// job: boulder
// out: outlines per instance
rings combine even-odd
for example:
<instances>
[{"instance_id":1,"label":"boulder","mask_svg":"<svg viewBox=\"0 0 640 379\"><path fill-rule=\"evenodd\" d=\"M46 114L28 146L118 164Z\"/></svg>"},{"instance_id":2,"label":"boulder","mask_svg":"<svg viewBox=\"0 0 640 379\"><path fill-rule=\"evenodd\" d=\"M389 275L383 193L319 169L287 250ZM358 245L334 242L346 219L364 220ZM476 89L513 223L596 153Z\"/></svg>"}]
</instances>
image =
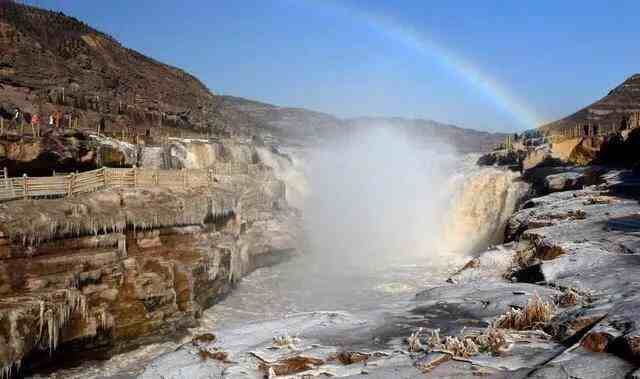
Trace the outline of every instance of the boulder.
<instances>
[{"instance_id":1,"label":"boulder","mask_svg":"<svg viewBox=\"0 0 640 379\"><path fill-rule=\"evenodd\" d=\"M548 192L552 192L581 189L585 183L585 176L583 173L575 172L565 172L563 173L553 174L546 177L545 180L545 185Z\"/></svg>"},{"instance_id":2,"label":"boulder","mask_svg":"<svg viewBox=\"0 0 640 379\"><path fill-rule=\"evenodd\" d=\"M439 328L448 334L454 334L465 326L485 326L489 324L493 319L514 307L523 308L532 296L537 294L547 301L552 302L555 296L559 295L560 291L550 288L538 286L532 284L489 281L474 282L436 287L421 292L416 295L416 307L412 310L413 314L424 317L424 323L431 328Z\"/></svg>"},{"instance_id":3,"label":"boulder","mask_svg":"<svg viewBox=\"0 0 640 379\"><path fill-rule=\"evenodd\" d=\"M636 369L634 365L611 354L601 353L594 353L582 348L578 348L572 351L567 351L532 373L527 377L538 379L575 378L624 378Z\"/></svg>"},{"instance_id":4,"label":"boulder","mask_svg":"<svg viewBox=\"0 0 640 379\"><path fill-rule=\"evenodd\" d=\"M522 152L509 150L497 150L483 155L477 160L477 165L484 166L491 166L495 165L502 166L509 166L515 169L519 168L522 157Z\"/></svg>"},{"instance_id":5,"label":"boulder","mask_svg":"<svg viewBox=\"0 0 640 379\"><path fill-rule=\"evenodd\" d=\"M550 193L553 192L575 190L581 189L585 186L597 184L600 182L600 176L604 170L599 167L591 167L583 168L577 167L579 168L569 168L567 171L549 175L545 179L545 190Z\"/></svg>"},{"instance_id":6,"label":"boulder","mask_svg":"<svg viewBox=\"0 0 640 379\"><path fill-rule=\"evenodd\" d=\"M464 283L483 280L484 281L504 281L505 276L513 266L515 254L519 251L527 248L528 244L508 243L510 244L499 245L483 252L478 256L472 259L461 269L452 275L448 280L453 283Z\"/></svg>"},{"instance_id":7,"label":"boulder","mask_svg":"<svg viewBox=\"0 0 640 379\"><path fill-rule=\"evenodd\" d=\"M522 162L522 170L527 171L535 167L546 166L556 162L552 157L551 149L546 145L542 145L544 146L539 146L532 150L528 151Z\"/></svg>"}]
</instances>

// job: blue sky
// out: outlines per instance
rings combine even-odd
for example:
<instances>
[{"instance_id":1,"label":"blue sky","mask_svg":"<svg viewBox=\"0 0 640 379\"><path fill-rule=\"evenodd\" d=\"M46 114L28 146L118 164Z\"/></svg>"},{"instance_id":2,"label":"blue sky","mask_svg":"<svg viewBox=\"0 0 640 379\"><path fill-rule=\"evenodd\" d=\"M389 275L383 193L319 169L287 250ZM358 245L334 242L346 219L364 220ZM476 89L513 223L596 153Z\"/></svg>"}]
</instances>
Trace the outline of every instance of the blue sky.
<instances>
[{"instance_id":1,"label":"blue sky","mask_svg":"<svg viewBox=\"0 0 640 379\"><path fill-rule=\"evenodd\" d=\"M636 47L640 34L637 18L640 8L639 1L506 1L340 0L274 0L220 1L119 0L99 1L75 0L31 0L26 3L50 9L60 10L112 35L125 45L161 61L180 67L196 75L215 93L240 96L284 106L304 107L345 117L362 116L393 116L427 118L482 130L518 130L565 116L601 97L631 74L640 72L640 50Z\"/></svg>"}]
</instances>

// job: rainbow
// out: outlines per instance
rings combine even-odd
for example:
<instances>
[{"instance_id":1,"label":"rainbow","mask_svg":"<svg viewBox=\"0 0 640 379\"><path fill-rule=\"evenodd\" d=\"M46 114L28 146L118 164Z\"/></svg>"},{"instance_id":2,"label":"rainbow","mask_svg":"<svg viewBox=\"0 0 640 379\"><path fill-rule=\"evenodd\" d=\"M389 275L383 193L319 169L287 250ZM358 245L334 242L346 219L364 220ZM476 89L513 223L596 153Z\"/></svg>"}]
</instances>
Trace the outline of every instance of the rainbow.
<instances>
[{"instance_id":1,"label":"rainbow","mask_svg":"<svg viewBox=\"0 0 640 379\"><path fill-rule=\"evenodd\" d=\"M451 71L482 92L501 110L512 116L519 126L528 129L534 128L543 123L538 117L536 113L496 80L485 73L473 64L451 50L440 45L421 32L407 25L403 25L390 17L372 13L372 12L349 7L345 4L330 0L308 0L307 3L317 6L330 7L366 24L372 29L400 43L422 55L433 58L444 68Z\"/></svg>"}]
</instances>

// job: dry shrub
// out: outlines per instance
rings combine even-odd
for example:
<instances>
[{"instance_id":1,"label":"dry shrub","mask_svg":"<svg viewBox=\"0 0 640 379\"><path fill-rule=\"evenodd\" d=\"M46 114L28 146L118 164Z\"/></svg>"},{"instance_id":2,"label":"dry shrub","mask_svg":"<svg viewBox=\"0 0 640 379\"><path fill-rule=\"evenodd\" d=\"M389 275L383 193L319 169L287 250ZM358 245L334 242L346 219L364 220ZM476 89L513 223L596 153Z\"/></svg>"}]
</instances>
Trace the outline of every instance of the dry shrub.
<instances>
[{"instance_id":1,"label":"dry shrub","mask_svg":"<svg viewBox=\"0 0 640 379\"><path fill-rule=\"evenodd\" d=\"M582 203L585 205L590 205L605 204L609 204L613 201L611 197L603 196L594 196L596 197L592 197L586 198L588 199Z\"/></svg>"},{"instance_id":2,"label":"dry shrub","mask_svg":"<svg viewBox=\"0 0 640 379\"><path fill-rule=\"evenodd\" d=\"M444 341L442 350L446 351L452 354L453 356L467 358L477 354L480 350L478 346L474 341L473 337L463 337L465 336L457 337L447 336Z\"/></svg>"},{"instance_id":3,"label":"dry shrub","mask_svg":"<svg viewBox=\"0 0 640 379\"><path fill-rule=\"evenodd\" d=\"M199 347L198 354L203 361L211 359L223 362L225 363L229 363L228 357L228 353L216 347L207 347L204 345L215 343L217 339L215 335L208 333L196 336L192 340L193 346Z\"/></svg>"},{"instance_id":4,"label":"dry shrub","mask_svg":"<svg viewBox=\"0 0 640 379\"><path fill-rule=\"evenodd\" d=\"M435 350L440 348L442 340L439 334L440 329L435 329L431 331L431 335L427 340L427 346L429 350Z\"/></svg>"},{"instance_id":5,"label":"dry shrub","mask_svg":"<svg viewBox=\"0 0 640 379\"><path fill-rule=\"evenodd\" d=\"M200 349L198 353L198 354L202 360L206 360L210 359L217 360L222 362L227 363L229 362L228 357L228 353L221 350L215 349L213 351L206 349Z\"/></svg>"},{"instance_id":6,"label":"dry shrub","mask_svg":"<svg viewBox=\"0 0 640 379\"><path fill-rule=\"evenodd\" d=\"M576 220L582 220L586 218L586 212L580 209L576 209L578 210L570 210L568 213L569 217Z\"/></svg>"},{"instance_id":7,"label":"dry shrub","mask_svg":"<svg viewBox=\"0 0 640 379\"><path fill-rule=\"evenodd\" d=\"M279 376L286 375L294 375L306 371L314 369L315 367L323 365L325 362L321 359L311 357L299 356L283 359L272 364L262 363L260 366L261 371L265 373L267 378L273 377L273 375Z\"/></svg>"},{"instance_id":8,"label":"dry shrub","mask_svg":"<svg viewBox=\"0 0 640 379\"><path fill-rule=\"evenodd\" d=\"M419 328L416 332L412 333L406 340L409 346L409 351L412 352L418 352L422 350L422 345L420 339L420 335L422 332L422 328Z\"/></svg>"},{"instance_id":9,"label":"dry shrub","mask_svg":"<svg viewBox=\"0 0 640 379\"><path fill-rule=\"evenodd\" d=\"M534 264L536 260L535 247L530 247L518 250L513 254L511 265L509 269L504 272L503 277L508 280L511 280L514 274L520 270L528 267Z\"/></svg>"},{"instance_id":10,"label":"dry shrub","mask_svg":"<svg viewBox=\"0 0 640 379\"><path fill-rule=\"evenodd\" d=\"M488 327L480 336L475 337L475 341L479 347L480 352L490 353L496 355L501 354L505 349L508 344L507 343L506 336L503 330L491 327Z\"/></svg>"},{"instance_id":11,"label":"dry shrub","mask_svg":"<svg viewBox=\"0 0 640 379\"><path fill-rule=\"evenodd\" d=\"M517 251L514 255L513 262L514 271L521 268L525 268L529 266L533 261L535 257L535 248L528 248Z\"/></svg>"},{"instance_id":12,"label":"dry shrub","mask_svg":"<svg viewBox=\"0 0 640 379\"><path fill-rule=\"evenodd\" d=\"M432 333L427 342L428 347L432 351L440 351L445 352L457 357L467 358L482 352L485 353L499 354L504 351L507 344L506 337L504 331L489 326L483 333L478 335L465 335L463 330L459 336L447 336L443 339L440 338L438 329L432 331Z\"/></svg>"},{"instance_id":13,"label":"dry shrub","mask_svg":"<svg viewBox=\"0 0 640 379\"><path fill-rule=\"evenodd\" d=\"M273 338L272 347L277 349L288 348L292 350L296 350L296 344L300 343L300 339L298 337L294 337L289 335L281 335L283 336L278 336Z\"/></svg>"},{"instance_id":14,"label":"dry shrub","mask_svg":"<svg viewBox=\"0 0 640 379\"><path fill-rule=\"evenodd\" d=\"M554 312L555 308L552 304L545 301L536 293L528 302L524 309L511 308L506 314L499 317L494 323L494 327L499 328L521 330L541 329L551 318Z\"/></svg>"},{"instance_id":15,"label":"dry shrub","mask_svg":"<svg viewBox=\"0 0 640 379\"><path fill-rule=\"evenodd\" d=\"M343 364L348 365L361 362L366 361L370 358L370 354L358 352L346 351L341 351L334 357Z\"/></svg>"},{"instance_id":16,"label":"dry shrub","mask_svg":"<svg viewBox=\"0 0 640 379\"><path fill-rule=\"evenodd\" d=\"M558 306L564 308L574 306L583 301L583 296L575 290L571 288L566 288L562 293L555 298L555 301Z\"/></svg>"},{"instance_id":17,"label":"dry shrub","mask_svg":"<svg viewBox=\"0 0 640 379\"><path fill-rule=\"evenodd\" d=\"M216 342L217 339L216 336L210 333L206 333L194 337L192 340L193 345L196 346L201 344L212 343Z\"/></svg>"}]
</instances>

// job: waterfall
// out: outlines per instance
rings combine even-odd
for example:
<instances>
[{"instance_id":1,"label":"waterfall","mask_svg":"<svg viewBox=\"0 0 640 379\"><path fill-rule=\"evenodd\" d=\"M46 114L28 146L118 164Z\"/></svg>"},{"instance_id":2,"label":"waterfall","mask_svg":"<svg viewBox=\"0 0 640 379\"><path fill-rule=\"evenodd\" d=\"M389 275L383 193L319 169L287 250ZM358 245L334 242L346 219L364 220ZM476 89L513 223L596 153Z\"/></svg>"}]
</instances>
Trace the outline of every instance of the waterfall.
<instances>
[{"instance_id":1,"label":"waterfall","mask_svg":"<svg viewBox=\"0 0 640 379\"><path fill-rule=\"evenodd\" d=\"M434 265L451 265L453 258L463 258L496 243L502 242L506 222L527 190L527 185L519 180L519 173L497 168L480 168L475 163L477 156L462 156L446 145L431 144L427 146L416 144L413 139L393 129L382 127L368 130L349 139L313 152L309 161L309 195L304 200L304 219L309 248L322 264L382 267L392 262L427 262Z\"/></svg>"},{"instance_id":2,"label":"waterfall","mask_svg":"<svg viewBox=\"0 0 640 379\"><path fill-rule=\"evenodd\" d=\"M528 184L519 180L520 174L506 169L490 167L478 167L469 161L475 161L476 157L472 155L466 158L462 169L451 180L449 185L452 193L449 204L449 209L444 220L441 231L442 239L437 249L445 253L460 254L466 254L475 253L484 249L493 244L502 243L505 227L509 217L513 214L519 201L528 192Z\"/></svg>"}]
</instances>

